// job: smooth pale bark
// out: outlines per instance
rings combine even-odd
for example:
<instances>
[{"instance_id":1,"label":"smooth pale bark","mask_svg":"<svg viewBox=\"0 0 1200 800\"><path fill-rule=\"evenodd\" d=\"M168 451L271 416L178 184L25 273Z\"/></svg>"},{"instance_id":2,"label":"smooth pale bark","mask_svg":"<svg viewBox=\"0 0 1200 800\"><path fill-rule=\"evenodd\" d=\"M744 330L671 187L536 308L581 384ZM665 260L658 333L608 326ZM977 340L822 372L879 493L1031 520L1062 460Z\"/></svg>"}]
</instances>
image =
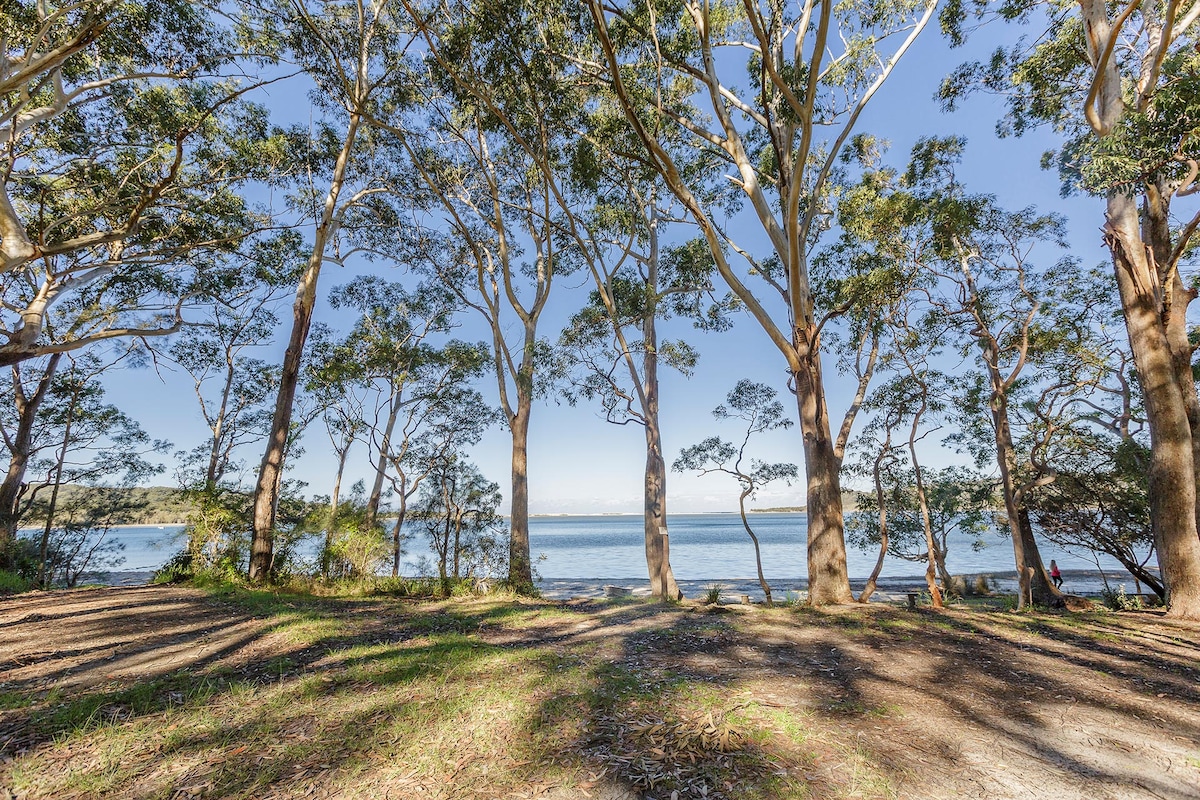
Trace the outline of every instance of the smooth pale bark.
<instances>
[{"instance_id":1,"label":"smooth pale bark","mask_svg":"<svg viewBox=\"0 0 1200 800\"><path fill-rule=\"evenodd\" d=\"M518 402L516 413L509 419L512 438L510 528L509 571L508 582L517 591L529 591L533 589L528 523L528 439L531 398L526 392L518 392Z\"/></svg>"},{"instance_id":2,"label":"smooth pale bark","mask_svg":"<svg viewBox=\"0 0 1200 800\"><path fill-rule=\"evenodd\" d=\"M806 330L796 327L796 349L802 354L794 376L805 458L808 533L807 553L809 592L809 604L815 606L850 603L854 600L848 577L840 480L841 461L832 438L822 379L818 343L809 339L815 332L815 325Z\"/></svg>"},{"instance_id":3,"label":"smooth pale bark","mask_svg":"<svg viewBox=\"0 0 1200 800\"><path fill-rule=\"evenodd\" d=\"M374 480L365 511L364 526L367 530L373 529L376 524L383 491L383 485L390 458L392 443L392 437L402 404L402 396L397 392L392 395L390 402L389 413L382 436L379 455L376 463Z\"/></svg>"},{"instance_id":4,"label":"smooth pale bark","mask_svg":"<svg viewBox=\"0 0 1200 800\"><path fill-rule=\"evenodd\" d=\"M858 598L858 602L863 603L867 602L876 589L878 578L882 570L889 544L889 516L887 510L886 497L882 477L882 465L891 450L891 430L888 429L885 440L873 463L872 473L878 511L879 530L880 534L879 551L875 565L863 589Z\"/></svg>"},{"instance_id":5,"label":"smooth pale bark","mask_svg":"<svg viewBox=\"0 0 1200 800\"><path fill-rule=\"evenodd\" d=\"M644 338L643 347L644 351L641 399L644 415L646 454L644 481L644 533L646 558L653 596L663 599L682 600L683 594L676 581L669 559L669 550L661 532L668 530L666 507L666 466L662 448L660 421L660 386L658 374L658 351L657 330L655 322L656 307L652 307L642 325ZM652 211L650 269L649 285L657 292L658 274L658 253L657 220ZM630 363L633 380L637 380L635 366ZM615 320L616 309L612 305L609 317ZM621 337L625 352L630 352Z\"/></svg>"},{"instance_id":6,"label":"smooth pale bark","mask_svg":"<svg viewBox=\"0 0 1200 800\"><path fill-rule=\"evenodd\" d=\"M643 211L647 234L646 252L639 259L646 269L644 288L647 304L640 324L643 342L635 348L642 357L640 372L634 349L626 339L621 315L611 284L612 274L605 272L598 260L589 260L589 265L599 297L605 308L615 338L636 393L639 412L631 411L631 417L643 425L646 445L646 458L644 476L644 548L652 595L663 600L680 600L684 597L674 577L669 557L669 539L664 539L663 532L667 530L666 497L666 465L662 447L658 361L657 319L663 294L660 284L659 212L654 194L652 190L647 200L635 194ZM576 235L582 250L587 253L590 239Z\"/></svg>"},{"instance_id":7,"label":"smooth pale bark","mask_svg":"<svg viewBox=\"0 0 1200 800\"><path fill-rule=\"evenodd\" d=\"M290 429L293 406L299 378L304 346L311 326L312 315L315 305L317 284L326 249L333 232L336 209L360 123L359 114L351 114L346 136L337 159L329 191L325 200L321 219L315 232L313 249L306 269L299 283L293 308L293 324L281 371L279 389L266 450L260 467L254 500L252 541L248 577L252 583L263 583L269 579L273 558L273 538L287 443Z\"/></svg>"},{"instance_id":8,"label":"smooth pale bark","mask_svg":"<svg viewBox=\"0 0 1200 800\"><path fill-rule=\"evenodd\" d=\"M669 552L664 534L667 529L666 504L666 467L662 452L661 436L656 426L646 424L647 456L646 460L644 494L644 528L645 550L652 595L661 599L680 600L683 596L674 576L669 560Z\"/></svg>"},{"instance_id":9,"label":"smooth pale bark","mask_svg":"<svg viewBox=\"0 0 1200 800\"><path fill-rule=\"evenodd\" d=\"M17 413L17 427L9 442L10 458L4 480L0 485L0 565L5 566L9 551L16 538L20 520L20 503L24 490L24 480L33 444L33 431L38 411L46 396L63 354L54 354L49 359L41 377L32 395L27 395L22 386L19 366L12 367L14 393L13 398Z\"/></svg>"},{"instance_id":10,"label":"smooth pale bark","mask_svg":"<svg viewBox=\"0 0 1200 800\"><path fill-rule=\"evenodd\" d=\"M745 505L745 501L751 493L749 490L743 490L739 496L739 511L744 528L752 541L755 552L756 564L758 579L765 596L765 602L767 606L773 605L772 592L763 572L759 540L749 524Z\"/></svg>"},{"instance_id":11,"label":"smooth pale bark","mask_svg":"<svg viewBox=\"0 0 1200 800\"><path fill-rule=\"evenodd\" d=\"M235 376L235 365L231 354L227 353L225 376L219 406L210 426L212 434L208 464L205 475L205 489L210 492L214 489L222 471L221 466L224 457L227 453L222 454L222 436ZM200 393L200 384L196 383L196 392L203 406L203 399Z\"/></svg>"},{"instance_id":12,"label":"smooth pale bark","mask_svg":"<svg viewBox=\"0 0 1200 800\"><path fill-rule=\"evenodd\" d=\"M851 109L821 156L815 158L820 81L830 68L828 41L840 34L831 2L807 7L800 27L814 26L814 40L789 52L775 18L769 20L754 3L746 3L750 51L762 54L760 76L772 89L768 109L760 106L764 94L743 103L718 77L718 54L714 51L709 3L685 3L684 10L697 35L699 68L690 67L678 70L698 80L697 97L708 96L712 127L707 120L687 120L681 126L722 148L737 174L731 179L743 190L778 258L787 287L776 286L788 305L788 331L775 321L758 294L743 282L726 259L727 242L679 167L644 120L644 102L626 87L626 74L609 31L609 11L597 0L589 0L588 5L618 103L647 150L653 165L702 230L719 273L785 358L796 389L807 479L809 603L814 606L852 602L853 598L848 579L840 482L841 447L832 440L821 373L814 300L809 278L807 252L814 223L822 214L823 195L839 155L860 114L933 15L936 3L928 3L890 57L881 56L879 74L850 104ZM754 158L739 125L748 115L770 139L777 162L772 179L779 198L772 200L760 177L761 162ZM662 119L674 119L674 112L658 108ZM845 417L851 423L856 408Z\"/></svg>"}]
</instances>

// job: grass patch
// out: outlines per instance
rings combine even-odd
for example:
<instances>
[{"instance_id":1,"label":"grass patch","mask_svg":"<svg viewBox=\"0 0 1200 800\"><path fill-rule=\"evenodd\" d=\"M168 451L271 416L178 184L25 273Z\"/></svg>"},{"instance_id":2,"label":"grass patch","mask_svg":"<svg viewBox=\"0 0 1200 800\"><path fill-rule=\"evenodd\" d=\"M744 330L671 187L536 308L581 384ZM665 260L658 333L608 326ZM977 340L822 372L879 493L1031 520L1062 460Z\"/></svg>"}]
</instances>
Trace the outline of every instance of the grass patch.
<instances>
[{"instance_id":1,"label":"grass patch","mask_svg":"<svg viewBox=\"0 0 1200 800\"><path fill-rule=\"evenodd\" d=\"M981 703L974 714L1003 716L1013 691L996 680L991 658L1031 659L1014 667L1032 671L1056 649L1026 647L1047 639L1099 659L1087 643L1121 635L1101 619L1091 623L1054 614L988 615L968 611L912 612L886 608L788 609L718 616L636 599L569 604L494 596L430 601L407 597L331 598L222 586L206 601L175 589L191 607L161 638L169 655L212 651L183 670L137 678L129 665L153 653L136 649L92 669L107 680L78 683L76 667L55 667L58 683L46 684L43 672L6 684L0 692L0 733L21 730L20 740L1 741L13 792L23 798L325 797L502 797L554 786L560 798L625 790L642 796L742 800L917 796L921 774L907 771L895 725L924 726L929 705ZM115 605L103 622L107 634L118 609L131 620L127 635L152 640L161 620L150 627L135 604ZM1054 690L1000 722L1016 725L1061 693L1056 670L1039 679ZM957 679L971 691L945 691L929 666L953 658ZM891 681L925 687L920 704L885 689ZM195 625L197 601L211 604L203 629ZM959 735L962 717L944 717L949 736ZM1084 670L1072 655L1059 661L1062 669ZM1095 680L1107 680L1099 665L1086 667ZM222 638L221 615L237 633ZM1137 620L1121 623L1138 637Z\"/></svg>"}]
</instances>

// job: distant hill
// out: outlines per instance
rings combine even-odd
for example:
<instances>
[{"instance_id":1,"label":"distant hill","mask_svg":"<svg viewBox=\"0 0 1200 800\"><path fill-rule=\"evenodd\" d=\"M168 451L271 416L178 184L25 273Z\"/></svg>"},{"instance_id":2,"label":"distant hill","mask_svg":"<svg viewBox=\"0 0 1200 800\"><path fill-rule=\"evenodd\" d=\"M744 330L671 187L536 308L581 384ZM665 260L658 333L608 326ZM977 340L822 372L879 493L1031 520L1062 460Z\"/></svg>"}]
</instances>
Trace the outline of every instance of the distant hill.
<instances>
[{"instance_id":1,"label":"distant hill","mask_svg":"<svg viewBox=\"0 0 1200 800\"><path fill-rule=\"evenodd\" d=\"M756 508L748 509L752 513L803 513L807 511L807 506L788 506L786 507ZM843 511L850 512L858 510L856 492L843 491L842 495Z\"/></svg>"},{"instance_id":2,"label":"distant hill","mask_svg":"<svg viewBox=\"0 0 1200 800\"><path fill-rule=\"evenodd\" d=\"M139 507L117 517L116 524L145 525L184 524L191 510L190 504L179 489L167 487L135 487L126 489L108 490L120 492L131 503ZM59 489L59 505L66 505L95 490L91 487L67 484ZM36 525L45 520L36 514L32 514L23 521L23 525ZM48 498L48 490L39 493L39 501Z\"/></svg>"}]
</instances>

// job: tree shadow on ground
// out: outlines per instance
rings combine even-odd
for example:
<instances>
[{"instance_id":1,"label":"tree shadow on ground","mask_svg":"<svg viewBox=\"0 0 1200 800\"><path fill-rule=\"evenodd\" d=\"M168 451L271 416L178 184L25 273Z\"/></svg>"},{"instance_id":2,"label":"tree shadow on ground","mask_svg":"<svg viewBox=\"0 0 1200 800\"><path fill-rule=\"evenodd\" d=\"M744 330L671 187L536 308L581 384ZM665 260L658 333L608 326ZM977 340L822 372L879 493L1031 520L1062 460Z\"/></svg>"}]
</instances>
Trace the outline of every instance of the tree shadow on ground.
<instances>
[{"instance_id":1,"label":"tree shadow on ground","mask_svg":"<svg viewBox=\"0 0 1200 800\"><path fill-rule=\"evenodd\" d=\"M1200 697L1192 680L1200 652L1196 630L1153 619L1134 622L1112 615L1025 615L908 611L870 606L826 612L752 609L723 610L637 601L556 603L497 599L430 603L249 598L214 601L184 589L131 596L97 595L109 607L72 615L68 602L50 630L9 603L0 607L0 620L17 619L0 638L0 752L12 759L0 766L0 788L18 788L21 797L445 797L485 796L709 798L1017 796L1005 782L1015 774L1060 797L1189 797L1200 787L1200 772L1186 760L1200 753ZM10 649L13 642L38 642L60 662L40 682L24 672L38 667ZM105 643L80 644L79 635L100 636L94 620L103 618L127 671L106 679Z\"/></svg>"}]
</instances>

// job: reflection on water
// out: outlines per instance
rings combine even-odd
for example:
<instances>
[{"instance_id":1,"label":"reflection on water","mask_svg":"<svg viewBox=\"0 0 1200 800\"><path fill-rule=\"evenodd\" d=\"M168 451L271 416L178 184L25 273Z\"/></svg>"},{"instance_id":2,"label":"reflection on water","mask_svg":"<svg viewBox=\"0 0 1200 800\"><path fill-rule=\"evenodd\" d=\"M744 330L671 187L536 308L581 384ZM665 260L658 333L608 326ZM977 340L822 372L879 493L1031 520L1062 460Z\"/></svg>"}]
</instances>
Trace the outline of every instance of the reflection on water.
<instances>
[{"instance_id":1,"label":"reflection on water","mask_svg":"<svg viewBox=\"0 0 1200 800\"><path fill-rule=\"evenodd\" d=\"M533 517L530 521L530 542L537 572L545 579L645 579L643 519L637 515ZM669 516L670 559L678 580L751 579L756 575L752 545L737 514L685 514ZM806 516L792 513L758 513L749 518L760 543L767 580L790 580L807 576L805 547ZM125 544L123 570L150 570L162 565L182 544L180 526L138 526L116 529L110 535ZM973 536L952 537L947 562L952 573L999 573L1013 570L1013 550L1008 540L994 536L983 550L972 550ZM1044 562L1054 558L1063 570L1095 570L1095 563L1041 543ZM853 579L866 579L874 565L877 553L848 552L849 572ZM883 574L889 577L912 576L923 573L925 565L891 558L885 562ZM424 540L415 536L408 543L403 572L413 574L418 560L431 554ZM298 550L302 556L313 558L318 544L315 537ZM1122 570L1113 559L1101 559L1103 569Z\"/></svg>"}]
</instances>

